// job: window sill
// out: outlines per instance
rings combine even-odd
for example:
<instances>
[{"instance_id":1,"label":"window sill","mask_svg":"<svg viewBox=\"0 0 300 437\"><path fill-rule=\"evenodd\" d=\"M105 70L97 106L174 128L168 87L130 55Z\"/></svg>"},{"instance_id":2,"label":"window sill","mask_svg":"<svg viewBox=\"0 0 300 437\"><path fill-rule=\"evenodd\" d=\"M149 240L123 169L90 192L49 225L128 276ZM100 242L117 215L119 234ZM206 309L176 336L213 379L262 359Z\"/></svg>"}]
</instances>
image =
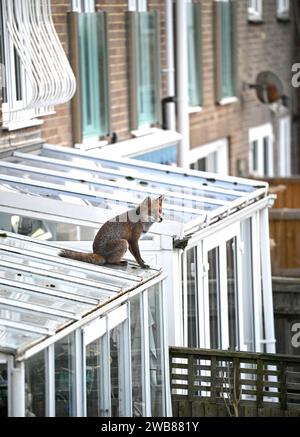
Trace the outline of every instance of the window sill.
<instances>
[{"instance_id":1,"label":"window sill","mask_svg":"<svg viewBox=\"0 0 300 437\"><path fill-rule=\"evenodd\" d=\"M141 128L136 130L132 130L131 133L134 137L140 137L148 135L159 132L161 130L155 127L148 127L146 128Z\"/></svg>"},{"instance_id":2,"label":"window sill","mask_svg":"<svg viewBox=\"0 0 300 437\"><path fill-rule=\"evenodd\" d=\"M258 15L250 14L248 14L248 23L257 24L263 24L264 22L262 16Z\"/></svg>"},{"instance_id":3,"label":"window sill","mask_svg":"<svg viewBox=\"0 0 300 437\"><path fill-rule=\"evenodd\" d=\"M289 11L284 12L278 13L277 14L277 21L282 22L289 22L290 20L290 15Z\"/></svg>"},{"instance_id":4,"label":"window sill","mask_svg":"<svg viewBox=\"0 0 300 437\"><path fill-rule=\"evenodd\" d=\"M221 106L224 106L230 104L238 102L238 98L234 96L233 97L229 97L223 98L217 103Z\"/></svg>"},{"instance_id":5,"label":"window sill","mask_svg":"<svg viewBox=\"0 0 300 437\"><path fill-rule=\"evenodd\" d=\"M188 109L189 114L198 113L202 111L204 109L200 106L190 106Z\"/></svg>"},{"instance_id":6,"label":"window sill","mask_svg":"<svg viewBox=\"0 0 300 437\"><path fill-rule=\"evenodd\" d=\"M24 120L13 122L3 122L2 126L2 130L14 131L15 130L32 127L33 126L38 126L43 124L43 120L37 119L33 119L29 120Z\"/></svg>"}]
</instances>

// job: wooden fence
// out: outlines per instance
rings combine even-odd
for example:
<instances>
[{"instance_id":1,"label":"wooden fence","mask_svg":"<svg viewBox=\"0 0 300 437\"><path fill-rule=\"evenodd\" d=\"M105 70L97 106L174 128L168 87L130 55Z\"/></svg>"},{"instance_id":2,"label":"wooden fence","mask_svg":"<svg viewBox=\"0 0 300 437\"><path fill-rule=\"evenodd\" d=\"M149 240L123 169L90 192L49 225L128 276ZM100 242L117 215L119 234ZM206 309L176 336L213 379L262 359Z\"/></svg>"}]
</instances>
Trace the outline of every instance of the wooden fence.
<instances>
[{"instance_id":1,"label":"wooden fence","mask_svg":"<svg viewBox=\"0 0 300 437\"><path fill-rule=\"evenodd\" d=\"M170 367L170 383L173 413L173 417L182 417L255 416L295 416L300 417L300 357L287 355L263 354L214 350L196 349L171 347L169 351Z\"/></svg>"},{"instance_id":2,"label":"wooden fence","mask_svg":"<svg viewBox=\"0 0 300 437\"><path fill-rule=\"evenodd\" d=\"M277 198L273 207L270 211L270 235L273 245L271 252L272 268L273 275L282 276L290 276L300 277L300 177L294 177L292 178L277 178L265 179L270 185L270 191L276 193Z\"/></svg>"}]
</instances>

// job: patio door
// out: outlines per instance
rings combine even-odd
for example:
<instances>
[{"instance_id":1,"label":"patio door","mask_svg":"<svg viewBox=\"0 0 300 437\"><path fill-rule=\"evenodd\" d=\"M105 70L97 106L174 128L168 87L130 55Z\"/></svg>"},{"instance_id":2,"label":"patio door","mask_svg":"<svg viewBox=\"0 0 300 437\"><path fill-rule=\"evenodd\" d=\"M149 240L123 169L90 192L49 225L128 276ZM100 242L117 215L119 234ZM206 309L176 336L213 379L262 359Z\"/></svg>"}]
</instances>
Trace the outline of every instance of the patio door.
<instances>
[{"instance_id":1,"label":"patio door","mask_svg":"<svg viewBox=\"0 0 300 437\"><path fill-rule=\"evenodd\" d=\"M95 417L122 417L131 415L131 394L129 380L130 382L130 348L126 341L128 341L128 307L126 303L108 314L104 317L93 322L84 329L85 363L85 395L86 416Z\"/></svg>"},{"instance_id":2,"label":"patio door","mask_svg":"<svg viewBox=\"0 0 300 437\"><path fill-rule=\"evenodd\" d=\"M240 231L239 226L233 225L219 233L213 235L204 240L203 245L204 285L204 315L205 347L213 349L224 349L239 350L241 342L243 326L242 308L241 251Z\"/></svg>"}]
</instances>

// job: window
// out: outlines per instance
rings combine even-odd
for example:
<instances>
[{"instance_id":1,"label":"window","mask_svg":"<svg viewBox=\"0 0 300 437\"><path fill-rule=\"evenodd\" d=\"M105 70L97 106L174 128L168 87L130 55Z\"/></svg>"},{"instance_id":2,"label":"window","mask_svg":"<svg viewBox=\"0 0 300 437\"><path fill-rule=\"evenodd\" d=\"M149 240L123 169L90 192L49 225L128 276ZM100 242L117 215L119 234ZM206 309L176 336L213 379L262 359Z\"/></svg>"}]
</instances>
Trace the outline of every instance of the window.
<instances>
[{"instance_id":1,"label":"window","mask_svg":"<svg viewBox=\"0 0 300 437\"><path fill-rule=\"evenodd\" d=\"M235 11L234 2L230 0L215 1L215 21L216 43L216 85L217 101L221 104L231 103L233 98L236 94L235 83L236 85L236 48Z\"/></svg>"},{"instance_id":2,"label":"window","mask_svg":"<svg viewBox=\"0 0 300 437\"><path fill-rule=\"evenodd\" d=\"M277 17L280 19L287 20L289 19L290 5L290 1L288 0L277 0Z\"/></svg>"},{"instance_id":3,"label":"window","mask_svg":"<svg viewBox=\"0 0 300 437\"><path fill-rule=\"evenodd\" d=\"M107 30L107 17L105 12L95 12L95 1L89 1L80 2L77 1L72 4L74 12L70 14L71 34L71 58L77 80L79 84L78 92L72 102L72 113L73 139L75 143L81 143L85 140L93 139L97 139L108 134L110 130L109 119L109 96Z\"/></svg>"},{"instance_id":4,"label":"window","mask_svg":"<svg viewBox=\"0 0 300 437\"><path fill-rule=\"evenodd\" d=\"M1 35L0 52L0 62L4 67L3 73L6 79L5 87L3 93L3 102L2 106L3 118L2 127L11 130L42 123L36 117L54 113L54 105L69 101L75 92L76 82L64 51L55 30L51 15L50 0L34 0L30 2L22 2L15 0L3 0L0 5L0 31Z\"/></svg>"},{"instance_id":5,"label":"window","mask_svg":"<svg viewBox=\"0 0 300 437\"><path fill-rule=\"evenodd\" d=\"M248 20L254 22L262 21L263 8L263 4L262 0L248 0Z\"/></svg>"},{"instance_id":6,"label":"window","mask_svg":"<svg viewBox=\"0 0 300 437\"><path fill-rule=\"evenodd\" d=\"M201 72L202 67L201 64L201 4L191 3L187 3L187 30L188 52L188 77L189 107L197 107L201 106L202 102Z\"/></svg>"},{"instance_id":7,"label":"window","mask_svg":"<svg viewBox=\"0 0 300 437\"><path fill-rule=\"evenodd\" d=\"M197 170L217 173L224 174L229 174L228 146L228 142L227 139L222 139L196 148L191 150L189 158L190 162L190 168Z\"/></svg>"},{"instance_id":8,"label":"window","mask_svg":"<svg viewBox=\"0 0 300 437\"><path fill-rule=\"evenodd\" d=\"M284 177L291 176L291 120L290 116L279 118L279 161L278 159L279 165L279 176Z\"/></svg>"},{"instance_id":9,"label":"window","mask_svg":"<svg viewBox=\"0 0 300 437\"><path fill-rule=\"evenodd\" d=\"M131 130L142 129L146 129L159 123L161 118L160 77L160 51L159 28L159 19L158 12L154 10L147 12L129 12L129 33L130 55L130 75L131 79L130 96Z\"/></svg>"},{"instance_id":10,"label":"window","mask_svg":"<svg viewBox=\"0 0 300 437\"><path fill-rule=\"evenodd\" d=\"M249 171L250 175L257 176L273 176L273 135L272 128L271 124L266 124L249 130Z\"/></svg>"}]
</instances>

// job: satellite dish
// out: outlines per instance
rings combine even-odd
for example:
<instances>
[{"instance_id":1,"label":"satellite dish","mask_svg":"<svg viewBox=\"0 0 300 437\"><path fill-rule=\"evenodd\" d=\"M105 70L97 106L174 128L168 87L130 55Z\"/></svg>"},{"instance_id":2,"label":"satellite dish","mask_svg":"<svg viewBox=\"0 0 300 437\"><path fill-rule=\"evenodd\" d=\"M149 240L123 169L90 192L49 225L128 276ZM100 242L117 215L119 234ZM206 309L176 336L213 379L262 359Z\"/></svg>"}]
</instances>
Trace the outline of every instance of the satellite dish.
<instances>
[{"instance_id":1,"label":"satellite dish","mask_svg":"<svg viewBox=\"0 0 300 437\"><path fill-rule=\"evenodd\" d=\"M256 89L256 93L257 97L263 104L270 105L278 103L286 107L287 105L287 101L288 97L284 94L283 89L283 85L279 77L270 71L264 71L259 73L256 79L256 84L248 84L249 88L253 88Z\"/></svg>"}]
</instances>

